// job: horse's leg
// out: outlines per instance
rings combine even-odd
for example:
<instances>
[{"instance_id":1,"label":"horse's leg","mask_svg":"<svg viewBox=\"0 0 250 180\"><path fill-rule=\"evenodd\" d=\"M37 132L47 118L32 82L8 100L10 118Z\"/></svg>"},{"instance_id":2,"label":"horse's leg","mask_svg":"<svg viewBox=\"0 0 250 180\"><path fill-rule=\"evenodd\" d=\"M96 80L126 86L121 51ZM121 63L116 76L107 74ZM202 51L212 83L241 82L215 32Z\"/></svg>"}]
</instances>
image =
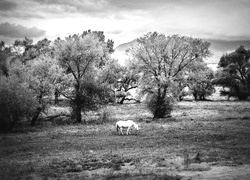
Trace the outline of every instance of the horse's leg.
<instances>
[{"instance_id":1,"label":"horse's leg","mask_svg":"<svg viewBox=\"0 0 250 180\"><path fill-rule=\"evenodd\" d=\"M116 125L117 134L119 131L119 127L120 126Z\"/></svg>"},{"instance_id":2,"label":"horse's leg","mask_svg":"<svg viewBox=\"0 0 250 180\"><path fill-rule=\"evenodd\" d=\"M129 128L128 126L126 134L129 135L130 126Z\"/></svg>"},{"instance_id":3,"label":"horse's leg","mask_svg":"<svg viewBox=\"0 0 250 180\"><path fill-rule=\"evenodd\" d=\"M120 134L123 135L123 130L121 126L120 129Z\"/></svg>"}]
</instances>

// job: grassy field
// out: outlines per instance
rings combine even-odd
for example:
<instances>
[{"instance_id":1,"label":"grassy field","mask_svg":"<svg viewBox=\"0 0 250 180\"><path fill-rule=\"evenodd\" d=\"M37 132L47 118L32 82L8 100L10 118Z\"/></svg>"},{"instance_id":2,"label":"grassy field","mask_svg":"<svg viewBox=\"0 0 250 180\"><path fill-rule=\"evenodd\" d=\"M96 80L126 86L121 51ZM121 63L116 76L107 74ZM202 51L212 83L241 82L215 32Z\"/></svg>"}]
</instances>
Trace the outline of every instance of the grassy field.
<instances>
[{"instance_id":1,"label":"grassy field","mask_svg":"<svg viewBox=\"0 0 250 180\"><path fill-rule=\"evenodd\" d=\"M0 134L0 179L145 179L241 179L250 179L250 102L226 101L206 101L200 102L186 101L177 103L171 118L160 119L155 122L144 104L109 105L106 110L110 115L107 123L103 123L96 113L88 114L87 125L81 124L66 125L60 119L53 122L39 122L37 127L24 129L20 128L9 134ZM118 135L114 125L116 121L122 119L130 119L136 121L141 129L139 133L133 130L131 135L127 136ZM61 111L66 109L59 107L51 107L49 113Z\"/></svg>"}]
</instances>

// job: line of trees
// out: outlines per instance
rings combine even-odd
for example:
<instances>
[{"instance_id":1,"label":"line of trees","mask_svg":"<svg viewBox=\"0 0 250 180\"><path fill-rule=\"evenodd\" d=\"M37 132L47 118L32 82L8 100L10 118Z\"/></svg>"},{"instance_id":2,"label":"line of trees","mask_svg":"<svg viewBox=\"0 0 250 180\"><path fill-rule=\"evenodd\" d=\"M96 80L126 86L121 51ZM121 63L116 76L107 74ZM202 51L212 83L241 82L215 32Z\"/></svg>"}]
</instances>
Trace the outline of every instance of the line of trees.
<instances>
[{"instance_id":1,"label":"line of trees","mask_svg":"<svg viewBox=\"0 0 250 180\"><path fill-rule=\"evenodd\" d=\"M228 89L221 92L225 95L237 97L241 100L248 99L250 92L249 51L242 46L232 53L223 55L219 63L219 70L216 75L206 65L203 59L211 55L209 49L210 43L197 38L177 35L168 36L155 32L148 33L138 38L134 46L127 51L130 57L126 66L121 66L117 60L112 59L110 55L114 52L112 39L106 41L103 31L93 31L89 30L79 34L75 34L64 39L58 38L53 42L45 38L34 45L32 39L26 38L22 40L16 40L12 46L6 47L3 41L0 45L0 130L10 130L21 119L29 120L31 125L35 125L38 118L49 106L53 98L57 99L59 94L69 100L72 109L71 118L78 123L87 123L82 117L82 112L96 110L107 103L118 101L121 105L126 100L133 100L139 102L141 97L146 95L146 102L154 118L161 118L170 115L176 100L181 100L184 96L192 94L195 100L204 100L214 92L214 85L220 85ZM135 88L139 93L139 97L133 97L129 92ZM188 87L189 91L184 90Z\"/></svg>"},{"instance_id":2,"label":"line of trees","mask_svg":"<svg viewBox=\"0 0 250 180\"><path fill-rule=\"evenodd\" d=\"M0 55L1 60L0 91L0 115L1 119L0 126L0 130L8 130L13 128L14 124L21 119L29 119L31 125L35 125L38 118L46 109L51 102L52 97L55 92L59 93L71 102L72 112L71 116L77 123L82 121L81 112L96 109L102 104L108 102L110 86L108 80L103 78L104 73L103 69L108 69L106 66L110 65L109 61L111 61L110 55L113 51L113 40L105 41L104 33L100 31L84 31L81 35L76 34L62 39L58 38L54 42L44 39L34 44L32 40L28 38L21 40L16 40L12 46L6 47L2 41Z\"/></svg>"}]
</instances>

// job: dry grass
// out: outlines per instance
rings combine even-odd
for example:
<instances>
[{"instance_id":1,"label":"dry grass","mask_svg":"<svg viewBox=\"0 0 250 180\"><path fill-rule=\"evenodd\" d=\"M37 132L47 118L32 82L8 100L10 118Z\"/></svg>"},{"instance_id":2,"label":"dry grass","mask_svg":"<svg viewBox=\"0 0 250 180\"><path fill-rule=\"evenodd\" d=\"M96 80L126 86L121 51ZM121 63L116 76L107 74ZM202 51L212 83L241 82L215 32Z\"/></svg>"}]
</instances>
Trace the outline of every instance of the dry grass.
<instances>
[{"instance_id":1,"label":"dry grass","mask_svg":"<svg viewBox=\"0 0 250 180\"><path fill-rule=\"evenodd\" d=\"M37 128L27 129L27 132L19 131L9 134L0 134L0 176L4 179L45 179L47 178L78 179L90 178L97 179L180 179L177 172L190 171L209 171L211 166L220 165L233 166L237 166L250 163L250 102L224 101L214 101L196 102L188 101L178 103L172 114L172 118L160 119L154 122L144 104L130 104L109 106L105 111L108 112L108 123L104 124L94 124L90 122L100 120L95 113L89 113L87 119L88 125L79 124L77 125L56 125L44 123ZM140 134L134 132L129 136L121 136L116 133L114 123L119 119L130 119L139 123L140 129ZM197 160L196 156L198 152L200 156Z\"/></svg>"}]
</instances>

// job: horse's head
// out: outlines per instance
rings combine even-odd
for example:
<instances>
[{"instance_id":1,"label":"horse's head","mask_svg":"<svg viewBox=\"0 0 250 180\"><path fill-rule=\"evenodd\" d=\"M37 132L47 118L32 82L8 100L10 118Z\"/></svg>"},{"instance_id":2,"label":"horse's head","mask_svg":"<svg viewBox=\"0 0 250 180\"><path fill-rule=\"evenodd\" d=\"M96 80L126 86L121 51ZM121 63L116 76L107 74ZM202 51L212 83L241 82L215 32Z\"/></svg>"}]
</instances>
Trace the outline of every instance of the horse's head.
<instances>
[{"instance_id":1,"label":"horse's head","mask_svg":"<svg viewBox=\"0 0 250 180\"><path fill-rule=\"evenodd\" d=\"M138 124L134 123L134 126L137 131L139 131L139 127Z\"/></svg>"}]
</instances>

